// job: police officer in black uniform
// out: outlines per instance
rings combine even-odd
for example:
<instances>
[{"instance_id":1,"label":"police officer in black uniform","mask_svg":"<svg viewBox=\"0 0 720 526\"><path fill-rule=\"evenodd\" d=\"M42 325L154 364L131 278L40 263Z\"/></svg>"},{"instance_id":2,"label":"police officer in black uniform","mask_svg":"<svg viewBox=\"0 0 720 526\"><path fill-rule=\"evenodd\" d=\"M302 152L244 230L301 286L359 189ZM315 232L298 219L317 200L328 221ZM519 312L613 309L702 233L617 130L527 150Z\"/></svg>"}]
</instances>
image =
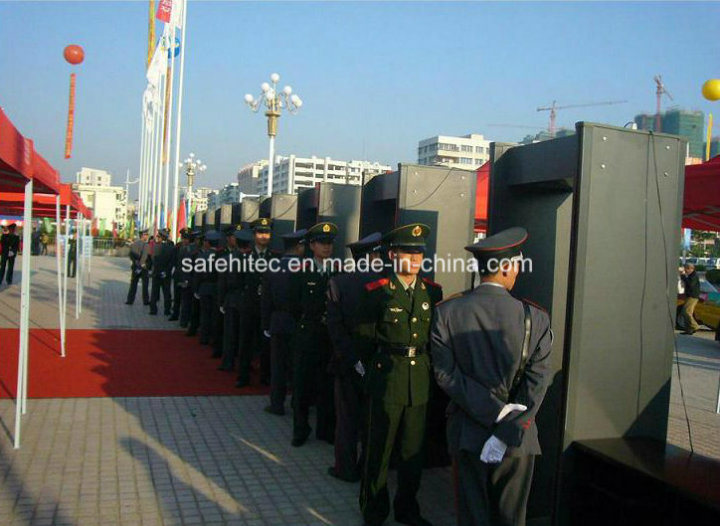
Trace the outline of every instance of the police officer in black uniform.
<instances>
[{"instance_id":1,"label":"police officer in black uniform","mask_svg":"<svg viewBox=\"0 0 720 526\"><path fill-rule=\"evenodd\" d=\"M194 295L200 302L199 340L202 345L209 345L213 343L212 339L215 334L215 329L219 321L220 313L217 303L217 282L218 274L216 266L217 253L222 249L222 234L216 231L210 231L205 234L203 251L198 255L194 277L195 289Z\"/></svg>"},{"instance_id":2,"label":"police officer in black uniform","mask_svg":"<svg viewBox=\"0 0 720 526\"><path fill-rule=\"evenodd\" d=\"M138 281L142 280L142 296L144 305L148 305L150 301L149 292L148 261L149 257L148 231L143 229L140 233L140 237L131 244L129 254L131 262L131 279L126 304L131 305L134 303L138 285Z\"/></svg>"},{"instance_id":3,"label":"police officer in black uniform","mask_svg":"<svg viewBox=\"0 0 720 526\"><path fill-rule=\"evenodd\" d=\"M334 269L328 268L327 261L332 255L334 240L337 234L337 226L326 221L315 225L308 230L306 237L310 252L309 257L305 260L301 271L290 275L288 296L290 309L296 323L296 332L293 343L293 436L291 444L295 447L303 446L312 431L309 422L309 408L314 402L317 411L316 438L332 443L334 439L334 419L333 382L327 368L332 354L327 325L327 285L330 278L336 273Z\"/></svg>"},{"instance_id":4,"label":"police officer in black uniform","mask_svg":"<svg viewBox=\"0 0 720 526\"><path fill-rule=\"evenodd\" d=\"M331 372L334 376L334 391L336 422L334 446L335 450L335 465L328 468L328 473L332 476L348 482L356 482L360 480L357 445L359 437L359 429L362 418L362 377L359 371L360 356L356 354L352 341L352 334L354 327L357 307L365 284L379 279L383 270L380 250L382 237L379 232L375 232L353 243L347 245L351 252L356 266L353 272L345 272L331 278L328 285L327 304L327 323L333 349L333 358L331 362Z\"/></svg>"},{"instance_id":5,"label":"police officer in black uniform","mask_svg":"<svg viewBox=\"0 0 720 526\"><path fill-rule=\"evenodd\" d=\"M172 313L168 321L175 321L179 320L183 297L184 288L187 288L188 274L183 268L182 263L185 258L189 256L191 239L192 237L188 229L184 229L180 230L181 242L174 246L174 267L172 279L173 287L173 292Z\"/></svg>"},{"instance_id":6,"label":"police officer in black uniform","mask_svg":"<svg viewBox=\"0 0 720 526\"><path fill-rule=\"evenodd\" d=\"M150 315L158 315L157 304L162 290L164 309L164 315L169 316L171 313L171 286L170 282L174 263L174 258L175 252L173 243L168 239L169 233L165 228L158 231L153 249L152 258L152 282L151 287L150 310Z\"/></svg>"},{"instance_id":7,"label":"police officer in black uniform","mask_svg":"<svg viewBox=\"0 0 720 526\"><path fill-rule=\"evenodd\" d=\"M270 358L269 339L263 334L261 324L261 301L263 277L271 258L277 257L271 252L269 245L271 240L273 219L269 218L258 218L249 224L254 232L253 246L251 252L246 255L245 271L242 276L243 284L243 299L241 307L241 336L239 348L239 372L236 387L241 388L250 384L250 367L253 356L258 351L260 355L261 375L261 384L270 385Z\"/></svg>"},{"instance_id":8,"label":"police officer in black uniform","mask_svg":"<svg viewBox=\"0 0 720 526\"><path fill-rule=\"evenodd\" d=\"M285 415L285 400L287 392L287 386L292 364L292 355L290 345L291 337L295 330L295 322L291 313L284 309L288 302L288 292L291 267L291 262L295 262L296 266L303 256L305 248L304 240L307 230L301 229L282 236L284 247L284 252L279 262L277 272L267 272L263 284L263 291L261 301L261 320L264 337L270 337L271 367L271 380L270 403L264 410L270 414Z\"/></svg>"},{"instance_id":9,"label":"police officer in black uniform","mask_svg":"<svg viewBox=\"0 0 720 526\"><path fill-rule=\"evenodd\" d=\"M225 371L233 371L238 348L240 333L240 310L243 298L242 262L247 251L243 249L249 246L253 238L253 232L249 229L234 229L232 233L232 239L229 238L229 247L226 257L228 264L227 271L218 275L218 300L223 316L224 329L223 331L222 362L218 369Z\"/></svg>"},{"instance_id":10,"label":"police officer in black uniform","mask_svg":"<svg viewBox=\"0 0 720 526\"><path fill-rule=\"evenodd\" d=\"M192 269L189 275L188 285L183 296L184 301L181 310L181 321L183 313L187 313L188 329L185 335L191 337L196 335L199 326L200 316L200 311L199 296L197 296L197 290L198 280L196 279L195 264L198 258L204 252L204 234L201 229L196 228L191 231L192 238L192 242L190 246L190 261Z\"/></svg>"},{"instance_id":11,"label":"police officer in black uniform","mask_svg":"<svg viewBox=\"0 0 720 526\"><path fill-rule=\"evenodd\" d=\"M435 373L439 385L450 397L447 432L449 448L458 469L458 525L463 526L523 526L532 477L535 455L541 454L535 418L551 378L550 357L552 338L548 314L533 303L515 298L510 294L520 270L521 248L527 237L525 229L517 227L500 232L466 248L476 257L481 277L481 285L440 305L436 309L431 336L431 348Z\"/></svg>"},{"instance_id":12,"label":"police officer in black uniform","mask_svg":"<svg viewBox=\"0 0 720 526\"><path fill-rule=\"evenodd\" d=\"M3 233L0 239L0 243L2 246L2 253L0 257L0 285L4 277L9 286L12 282L14 269L14 262L19 250L19 236L15 234L16 225L14 223L8 226L7 233Z\"/></svg>"}]
</instances>

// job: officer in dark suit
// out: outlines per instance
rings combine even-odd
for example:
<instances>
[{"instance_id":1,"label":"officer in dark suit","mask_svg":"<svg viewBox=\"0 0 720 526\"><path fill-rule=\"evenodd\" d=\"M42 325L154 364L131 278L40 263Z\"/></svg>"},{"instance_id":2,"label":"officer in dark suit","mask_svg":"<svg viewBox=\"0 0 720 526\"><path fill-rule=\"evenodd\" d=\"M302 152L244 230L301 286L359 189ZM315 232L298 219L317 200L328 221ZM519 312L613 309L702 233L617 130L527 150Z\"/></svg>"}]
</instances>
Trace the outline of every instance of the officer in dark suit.
<instances>
[{"instance_id":1,"label":"officer in dark suit","mask_svg":"<svg viewBox=\"0 0 720 526\"><path fill-rule=\"evenodd\" d=\"M183 284L187 282L187 277L182 267L182 260L189 255L189 248L191 240L191 236L188 229L181 229L180 234L181 239L180 243L176 244L174 248L174 268L172 278L172 299L172 312L169 321L179 321L182 302Z\"/></svg>"},{"instance_id":2,"label":"officer in dark suit","mask_svg":"<svg viewBox=\"0 0 720 526\"><path fill-rule=\"evenodd\" d=\"M528 235L524 228L510 228L466 248L477 258L482 283L477 288L441 304L436 310L431 335L431 349L437 382L449 396L448 445L458 468L458 521L461 526L481 525L524 526L525 510L530 489L535 455L541 454L535 418L551 378L549 359L552 337L548 314L528 301L516 299L510 294L520 269L521 247Z\"/></svg>"},{"instance_id":3,"label":"officer in dark suit","mask_svg":"<svg viewBox=\"0 0 720 526\"><path fill-rule=\"evenodd\" d=\"M223 235L216 231L211 231L205 234L204 250L198 257L196 264L195 281L195 296L200 302L200 317L199 330L200 336L199 340L201 344L208 345L215 343L213 339L216 333L215 329L219 323L220 317L219 307L217 303L217 283L218 275L216 264L218 254L223 248Z\"/></svg>"},{"instance_id":4,"label":"officer in dark suit","mask_svg":"<svg viewBox=\"0 0 720 526\"><path fill-rule=\"evenodd\" d=\"M174 263L175 252L173 243L169 239L169 233L166 229L161 229L156 236L156 241L153 248L152 259L152 273L150 307L150 315L158 315L157 304L162 290L164 309L164 315L169 316L171 313L171 286L170 282Z\"/></svg>"},{"instance_id":5,"label":"officer in dark suit","mask_svg":"<svg viewBox=\"0 0 720 526\"><path fill-rule=\"evenodd\" d=\"M261 301L263 277L270 260L276 256L271 251L269 247L271 241L273 220L269 218L260 218L251 222L250 226L254 232L253 247L251 252L245 256L246 260L246 270L243 274L243 301L241 307L241 338L239 348L239 372L236 387L241 388L249 385L250 366L253 356L257 351L260 355L261 375L261 384L270 385L270 339L263 335L261 324Z\"/></svg>"},{"instance_id":6,"label":"officer in dark suit","mask_svg":"<svg viewBox=\"0 0 720 526\"><path fill-rule=\"evenodd\" d=\"M305 247L304 240L307 230L301 229L282 236L284 247L284 253L280 259L277 271L268 271L265 276L261 301L261 321L264 337L270 337L271 367L271 380L270 403L264 410L270 414L285 415L285 400L287 392L287 384L291 369L292 357L290 343L291 337L295 330L295 322L291 313L284 309L288 303L288 298L291 261L299 262L304 254Z\"/></svg>"},{"instance_id":7,"label":"officer in dark suit","mask_svg":"<svg viewBox=\"0 0 720 526\"><path fill-rule=\"evenodd\" d=\"M68 244L67 276L71 278L75 278L77 269L78 233L76 229L71 235Z\"/></svg>"},{"instance_id":8,"label":"officer in dark suit","mask_svg":"<svg viewBox=\"0 0 720 526\"><path fill-rule=\"evenodd\" d=\"M346 272L333 277L329 282L327 300L327 322L333 350L333 358L331 362L331 372L334 376L334 393L336 422L334 446L335 452L335 465L328 468L328 473L335 478L349 482L356 482L360 480L360 470L357 447L362 416L362 377L358 369L362 368L362 363L353 346L352 339L357 307L365 284L379 279L383 270L380 254L382 235L376 232L348 245L357 266L353 272Z\"/></svg>"},{"instance_id":9,"label":"officer in dark suit","mask_svg":"<svg viewBox=\"0 0 720 526\"><path fill-rule=\"evenodd\" d=\"M229 247L226 257L229 265L227 271L218 275L218 300L223 316L224 329L223 331L222 362L218 370L233 371L239 343L241 321L240 312L243 296L242 263L252 241L254 233L249 229L234 229L232 233L232 239L228 239Z\"/></svg>"},{"instance_id":10,"label":"officer in dark suit","mask_svg":"<svg viewBox=\"0 0 720 526\"><path fill-rule=\"evenodd\" d=\"M16 225L13 223L8 226L7 233L3 233L0 237L0 244L2 247L2 251L0 259L0 284L1 284L4 276L8 285L12 283L15 259L19 250L19 236L15 234Z\"/></svg>"},{"instance_id":11,"label":"officer in dark suit","mask_svg":"<svg viewBox=\"0 0 720 526\"><path fill-rule=\"evenodd\" d=\"M442 299L442 290L439 285L419 276L427 237L430 231L428 226L415 223L397 228L384 236L393 270L384 277L366 284L358 306L355 331L357 351L363 360L367 398L368 414L365 455L359 501L365 523L371 526L382 525L389 513L389 496L387 486L387 473L394 445L399 434L398 487L394 500L394 515L397 522L414 526L429 526L429 522L421 516L416 496L419 489L422 470L427 406L430 388L430 359L427 347L431 318L435 304Z\"/></svg>"},{"instance_id":12,"label":"officer in dark suit","mask_svg":"<svg viewBox=\"0 0 720 526\"><path fill-rule=\"evenodd\" d=\"M288 295L289 309L296 321L296 331L293 343L293 393L292 397L293 417L293 436L291 444L295 447L303 446L310 434L309 408L314 402L317 411L316 438L332 443L334 439L334 418L333 383L327 367L332 353L327 325L327 283L335 272L325 263L332 255L333 243L338 231L336 225L324 221L308 229L306 237L311 256L303 261L302 271L290 274Z\"/></svg>"},{"instance_id":13,"label":"officer in dark suit","mask_svg":"<svg viewBox=\"0 0 720 526\"><path fill-rule=\"evenodd\" d=\"M198 280L196 279L195 264L198 258L204 250L204 234L201 229L196 228L191 231L192 238L192 242L190 246L190 258L192 266L192 270L189 275L189 283L186 292L183 296L184 301L181 310L181 326L183 313L188 313L188 322L186 336L192 337L196 335L199 326L200 314L200 310L199 295L197 295L197 288Z\"/></svg>"},{"instance_id":14,"label":"officer in dark suit","mask_svg":"<svg viewBox=\"0 0 720 526\"><path fill-rule=\"evenodd\" d=\"M142 296L144 305L148 305L150 301L149 292L149 281L147 265L149 257L148 234L147 230L140 231L140 237L131 244L129 254L131 262L131 279L126 304L133 305L137 293L138 281L142 280Z\"/></svg>"}]
</instances>

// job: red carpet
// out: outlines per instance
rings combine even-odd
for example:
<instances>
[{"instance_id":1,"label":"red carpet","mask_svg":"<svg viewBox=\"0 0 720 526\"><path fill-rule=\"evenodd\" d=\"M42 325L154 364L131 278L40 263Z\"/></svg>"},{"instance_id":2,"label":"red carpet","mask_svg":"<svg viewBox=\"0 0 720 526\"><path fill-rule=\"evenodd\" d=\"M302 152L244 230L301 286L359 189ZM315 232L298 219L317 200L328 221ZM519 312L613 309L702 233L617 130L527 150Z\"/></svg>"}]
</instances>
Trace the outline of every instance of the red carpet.
<instances>
[{"instance_id":1,"label":"red carpet","mask_svg":"<svg viewBox=\"0 0 720 526\"><path fill-rule=\"evenodd\" d=\"M252 387L259 384L257 374L253 375L252 386L242 389L234 388L236 373L216 371L220 360L210 358L212 351L209 346L200 345L195 338L186 337L184 331L168 330L67 330L67 358L60 358L58 329L30 329L30 373L28 381L29 398L98 397L224 395L262 394L268 392L267 387ZM0 329L0 398L15 397L17 378L18 329Z\"/></svg>"}]
</instances>

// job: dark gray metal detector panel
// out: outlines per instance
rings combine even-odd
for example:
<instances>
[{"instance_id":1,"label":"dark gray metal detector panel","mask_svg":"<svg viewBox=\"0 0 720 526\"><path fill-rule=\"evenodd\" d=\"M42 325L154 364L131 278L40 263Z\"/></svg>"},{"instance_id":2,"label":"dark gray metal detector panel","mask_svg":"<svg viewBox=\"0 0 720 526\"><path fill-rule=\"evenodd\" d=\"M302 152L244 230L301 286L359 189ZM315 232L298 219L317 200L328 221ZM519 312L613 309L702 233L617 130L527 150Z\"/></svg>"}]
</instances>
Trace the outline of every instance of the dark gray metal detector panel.
<instances>
[{"instance_id":1,"label":"dark gray metal detector panel","mask_svg":"<svg viewBox=\"0 0 720 526\"><path fill-rule=\"evenodd\" d=\"M345 248L347 243L359 240L361 187L353 185L344 185L329 183L319 183L318 187L319 191L317 222L328 221L334 223L338 228L338 234L335 240L333 253L335 257L350 257L350 252Z\"/></svg>"},{"instance_id":2,"label":"dark gray metal detector panel","mask_svg":"<svg viewBox=\"0 0 720 526\"><path fill-rule=\"evenodd\" d=\"M273 250L283 251L283 244L281 236L295 231L295 226L297 211L297 194L274 194L260 203L260 217L273 218L273 236L271 246Z\"/></svg>"},{"instance_id":3,"label":"dark gray metal detector panel","mask_svg":"<svg viewBox=\"0 0 720 526\"><path fill-rule=\"evenodd\" d=\"M314 187L302 190L298 194L296 224L297 229L309 228L317 223L318 204L319 192L318 188Z\"/></svg>"},{"instance_id":4,"label":"dark gray metal detector panel","mask_svg":"<svg viewBox=\"0 0 720 526\"><path fill-rule=\"evenodd\" d=\"M211 230L215 228L215 210L206 210L204 214L203 226L204 226L206 230Z\"/></svg>"},{"instance_id":5,"label":"dark gray metal detector panel","mask_svg":"<svg viewBox=\"0 0 720 526\"><path fill-rule=\"evenodd\" d=\"M223 204L220 208L216 210L216 224L218 228L223 229L228 227L234 225L232 215L233 204Z\"/></svg>"},{"instance_id":6,"label":"dark gray metal detector panel","mask_svg":"<svg viewBox=\"0 0 720 526\"><path fill-rule=\"evenodd\" d=\"M641 436L665 440L668 416L670 377L674 339L675 269L682 208L685 141L676 137L579 122L576 135L521 147L492 144L489 227L490 234L512 226L524 226L530 234L523 253L533 261L533 273L520 276L514 292L544 305L549 310L555 335L552 360L553 382L537 419L543 455L538 460L529 510L530 516L549 516L558 496L556 478L562 467L560 456L573 440Z\"/></svg>"},{"instance_id":7,"label":"dark gray metal detector panel","mask_svg":"<svg viewBox=\"0 0 720 526\"><path fill-rule=\"evenodd\" d=\"M193 226L195 227L199 227L199 228L204 226L204 212L196 211L194 215Z\"/></svg>"}]
</instances>

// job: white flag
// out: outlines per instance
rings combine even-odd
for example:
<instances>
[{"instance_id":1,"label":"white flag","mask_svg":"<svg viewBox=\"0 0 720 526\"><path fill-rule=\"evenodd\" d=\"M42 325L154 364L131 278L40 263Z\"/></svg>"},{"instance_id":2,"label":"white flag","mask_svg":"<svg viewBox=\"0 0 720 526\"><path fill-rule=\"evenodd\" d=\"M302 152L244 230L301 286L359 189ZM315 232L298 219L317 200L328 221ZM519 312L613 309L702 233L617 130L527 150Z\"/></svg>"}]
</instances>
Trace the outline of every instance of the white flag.
<instances>
[{"instance_id":1,"label":"white flag","mask_svg":"<svg viewBox=\"0 0 720 526\"><path fill-rule=\"evenodd\" d=\"M168 58L167 54L168 48L168 36L167 25L165 30L156 47L146 74L148 82L156 87L159 87L161 76L166 74Z\"/></svg>"},{"instance_id":2,"label":"white flag","mask_svg":"<svg viewBox=\"0 0 720 526\"><path fill-rule=\"evenodd\" d=\"M170 24L178 29L182 28L183 16L186 0L174 0L172 6Z\"/></svg>"}]
</instances>

